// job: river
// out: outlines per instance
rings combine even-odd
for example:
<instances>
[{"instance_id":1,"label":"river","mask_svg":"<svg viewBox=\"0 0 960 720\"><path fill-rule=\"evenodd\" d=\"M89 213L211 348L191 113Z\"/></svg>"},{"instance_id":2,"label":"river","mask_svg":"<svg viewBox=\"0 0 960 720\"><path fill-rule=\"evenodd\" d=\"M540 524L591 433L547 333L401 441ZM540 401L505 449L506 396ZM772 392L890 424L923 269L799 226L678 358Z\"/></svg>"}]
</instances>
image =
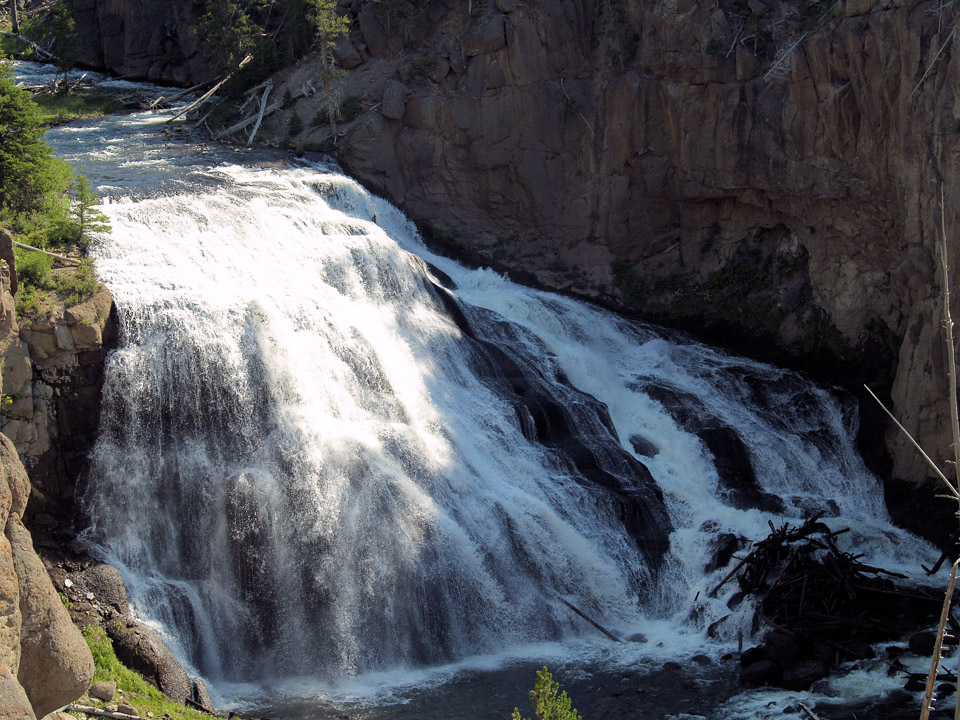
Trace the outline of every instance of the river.
<instances>
[{"instance_id":1,"label":"river","mask_svg":"<svg viewBox=\"0 0 960 720\"><path fill-rule=\"evenodd\" d=\"M122 341L108 359L101 429L85 504L92 525L84 533L122 573L137 615L161 631L188 670L203 677L219 707L277 718L506 718L515 705L529 715L525 697L539 666L549 665L586 718L803 717L798 702L880 700L902 685L879 661L864 661L810 693L744 689L736 685L738 641L752 637L752 607L732 604L733 583L707 597L731 566L708 568L723 537L762 538L771 523L795 522L823 510L832 527L850 527L842 542L886 568L920 579L919 566L937 553L890 523L879 484L855 451L856 409L851 399L788 371L750 361L572 299L518 285L487 269L471 270L429 251L405 216L319 158L299 159L271 150L242 150L203 141L161 113L135 112L53 128L45 139L97 187L113 229L92 245L96 270L117 301ZM742 467L731 470L708 444L715 437L739 449ZM614 644L569 609L569 602L627 641ZM44 70L20 63L19 74Z\"/></svg>"}]
</instances>

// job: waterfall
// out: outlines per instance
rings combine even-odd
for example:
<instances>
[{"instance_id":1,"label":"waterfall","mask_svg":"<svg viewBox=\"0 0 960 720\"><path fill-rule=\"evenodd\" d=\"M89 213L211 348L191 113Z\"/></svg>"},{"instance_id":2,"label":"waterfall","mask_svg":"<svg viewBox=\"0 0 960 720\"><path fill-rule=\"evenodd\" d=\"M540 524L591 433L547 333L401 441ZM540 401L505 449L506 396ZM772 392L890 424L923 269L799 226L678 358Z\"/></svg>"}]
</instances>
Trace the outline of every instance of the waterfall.
<instances>
[{"instance_id":1,"label":"waterfall","mask_svg":"<svg viewBox=\"0 0 960 720\"><path fill-rule=\"evenodd\" d=\"M912 540L889 525L877 480L865 468L853 445L856 411L850 402L787 371L745 360L570 299L518 286L489 270L470 270L428 252L402 214L345 177L319 167L287 169L220 166L195 188L105 204L114 231L94 247L97 271L116 297L122 342L108 360L101 427L85 507L92 521L87 534L123 572L136 608L176 636L185 659L215 683L304 676L342 677L399 667L431 666L528 642L562 639L593 632L560 601L565 599L624 635L662 621L698 635L730 610L704 592L729 570L714 558L723 537L760 538L771 521L795 520L822 511L853 529L848 539L882 555L894 569L908 562ZM733 617L723 637L742 630Z\"/></svg>"}]
</instances>

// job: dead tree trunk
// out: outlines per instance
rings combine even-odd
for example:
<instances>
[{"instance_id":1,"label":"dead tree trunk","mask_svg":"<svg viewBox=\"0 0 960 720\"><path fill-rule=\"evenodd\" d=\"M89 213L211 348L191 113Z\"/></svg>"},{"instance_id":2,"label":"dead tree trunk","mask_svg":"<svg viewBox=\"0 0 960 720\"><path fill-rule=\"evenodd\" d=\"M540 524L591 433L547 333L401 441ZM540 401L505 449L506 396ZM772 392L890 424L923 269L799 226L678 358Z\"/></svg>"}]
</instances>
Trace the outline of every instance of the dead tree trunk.
<instances>
[{"instance_id":1,"label":"dead tree trunk","mask_svg":"<svg viewBox=\"0 0 960 720\"><path fill-rule=\"evenodd\" d=\"M19 34L20 30L19 28L18 9L18 0L10 0L10 8L12 27L12 32L15 34Z\"/></svg>"}]
</instances>

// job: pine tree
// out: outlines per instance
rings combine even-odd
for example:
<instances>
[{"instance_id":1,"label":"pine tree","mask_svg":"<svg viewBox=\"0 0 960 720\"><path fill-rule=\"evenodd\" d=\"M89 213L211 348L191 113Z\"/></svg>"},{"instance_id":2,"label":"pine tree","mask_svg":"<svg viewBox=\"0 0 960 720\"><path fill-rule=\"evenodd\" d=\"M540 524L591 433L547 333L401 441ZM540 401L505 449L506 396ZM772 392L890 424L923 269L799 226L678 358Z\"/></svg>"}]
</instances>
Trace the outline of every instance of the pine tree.
<instances>
[{"instance_id":1,"label":"pine tree","mask_svg":"<svg viewBox=\"0 0 960 720\"><path fill-rule=\"evenodd\" d=\"M9 64L0 63L0 216L9 219L16 214L37 211L49 203L52 198L63 197L70 183L70 169L67 164L53 157L51 149L41 140L44 130L41 124L40 113L29 92L15 86L12 80Z\"/></svg>"},{"instance_id":2,"label":"pine tree","mask_svg":"<svg viewBox=\"0 0 960 720\"><path fill-rule=\"evenodd\" d=\"M73 200L72 215L77 227L76 236L76 244L81 250L85 250L91 239L89 233L94 232L98 233L109 232L111 228L107 216L96 207L99 203L99 197L86 176L79 174L73 184Z\"/></svg>"},{"instance_id":3,"label":"pine tree","mask_svg":"<svg viewBox=\"0 0 960 720\"><path fill-rule=\"evenodd\" d=\"M336 138L336 127L335 116L337 105L335 101L332 84L335 80L345 75L345 71L336 69L333 52L338 39L349 30L349 18L336 14L337 0L309 0L310 6L309 18L316 32L316 43L320 54L321 66L321 77L323 84L331 137Z\"/></svg>"},{"instance_id":4,"label":"pine tree","mask_svg":"<svg viewBox=\"0 0 960 720\"><path fill-rule=\"evenodd\" d=\"M553 682L553 677L545 665L542 670L538 671L534 690L530 692L529 697L535 711L536 717L540 720L583 720L577 710L571 707L571 701L565 690L558 695L559 683ZM511 720L524 720L516 707L511 715Z\"/></svg>"}]
</instances>

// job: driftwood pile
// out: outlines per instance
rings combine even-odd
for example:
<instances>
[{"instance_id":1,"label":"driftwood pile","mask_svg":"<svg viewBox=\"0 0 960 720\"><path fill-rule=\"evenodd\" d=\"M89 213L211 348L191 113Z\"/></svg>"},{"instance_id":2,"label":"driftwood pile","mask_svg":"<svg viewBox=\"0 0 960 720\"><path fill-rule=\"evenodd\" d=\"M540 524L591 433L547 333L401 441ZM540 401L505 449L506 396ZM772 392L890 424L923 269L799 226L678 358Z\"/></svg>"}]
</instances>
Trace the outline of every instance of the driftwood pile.
<instances>
[{"instance_id":1,"label":"driftwood pile","mask_svg":"<svg viewBox=\"0 0 960 720\"><path fill-rule=\"evenodd\" d=\"M816 517L795 528L785 524L776 529L771 522L771 535L755 544L752 550L710 594L714 595L724 585L735 578L743 594L760 596L755 622L769 627L763 646L743 651L741 659L744 669L740 679L747 684L776 684L793 689L804 689L842 661L875 657L871 644L899 641L912 632L936 624L942 602L942 592L907 586L894 580L904 580L904 576L861 562L862 556L839 549L835 540L849 529L833 531Z\"/></svg>"}]
</instances>

